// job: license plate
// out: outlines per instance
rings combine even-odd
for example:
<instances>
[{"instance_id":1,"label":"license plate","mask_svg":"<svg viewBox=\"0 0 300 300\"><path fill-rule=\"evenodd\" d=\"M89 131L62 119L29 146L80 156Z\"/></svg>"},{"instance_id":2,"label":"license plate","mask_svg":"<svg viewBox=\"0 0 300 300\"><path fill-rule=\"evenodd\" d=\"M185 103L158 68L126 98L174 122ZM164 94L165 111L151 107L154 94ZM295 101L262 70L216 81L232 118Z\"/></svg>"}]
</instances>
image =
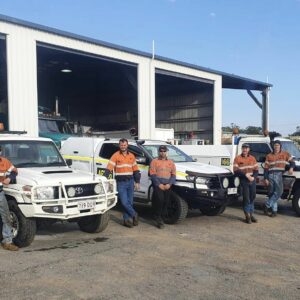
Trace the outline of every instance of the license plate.
<instances>
[{"instance_id":1,"label":"license plate","mask_svg":"<svg viewBox=\"0 0 300 300\"><path fill-rule=\"evenodd\" d=\"M228 188L227 193L229 194L227 195L237 194L237 188Z\"/></svg>"},{"instance_id":2,"label":"license plate","mask_svg":"<svg viewBox=\"0 0 300 300\"><path fill-rule=\"evenodd\" d=\"M96 205L96 201L94 200L89 200L85 201L80 201L78 204L78 209L80 210L91 209L95 207Z\"/></svg>"}]
</instances>

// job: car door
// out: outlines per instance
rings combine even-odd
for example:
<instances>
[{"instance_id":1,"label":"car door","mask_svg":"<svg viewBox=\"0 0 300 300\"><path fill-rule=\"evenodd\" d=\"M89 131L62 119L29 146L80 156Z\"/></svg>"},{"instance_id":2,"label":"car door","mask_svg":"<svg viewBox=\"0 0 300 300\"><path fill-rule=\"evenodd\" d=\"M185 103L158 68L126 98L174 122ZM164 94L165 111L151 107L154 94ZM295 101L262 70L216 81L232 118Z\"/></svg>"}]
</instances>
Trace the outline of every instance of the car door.
<instances>
[{"instance_id":1,"label":"car door","mask_svg":"<svg viewBox=\"0 0 300 300\"><path fill-rule=\"evenodd\" d=\"M148 197L147 192L148 194L148 189L150 184L150 180L148 175L149 167L149 161L146 157L143 151L135 145L129 143L128 150L134 154L137 160L145 160L137 164L141 173L140 189L134 193L134 197L142 199L147 199ZM104 142L96 151L99 155L95 160L95 169L99 175L103 175L105 171L108 162L111 157L115 152L119 150L119 143ZM113 174L111 172L110 178L113 178Z\"/></svg>"},{"instance_id":2,"label":"car door","mask_svg":"<svg viewBox=\"0 0 300 300\"><path fill-rule=\"evenodd\" d=\"M141 149L135 145L130 144L128 148L129 151L135 155L141 175L140 188L138 191L135 191L135 197L137 198L148 199L148 190L151 182L148 173L149 175L149 160Z\"/></svg>"},{"instance_id":3,"label":"car door","mask_svg":"<svg viewBox=\"0 0 300 300\"><path fill-rule=\"evenodd\" d=\"M264 183L264 169L263 167L267 154L269 154L272 150L269 144L263 142L259 143L253 142L247 142L250 146L250 154L254 156L256 158L259 168L259 174L256 180L258 190L262 190L266 191L267 190Z\"/></svg>"},{"instance_id":4,"label":"car door","mask_svg":"<svg viewBox=\"0 0 300 300\"><path fill-rule=\"evenodd\" d=\"M96 173L100 175L104 175L107 165L111 157L115 152L119 150L119 146L118 143L104 142L103 144L99 145L97 149L96 150L97 155L95 158L94 165L95 163L95 169ZM109 179L113 178L113 173L111 172L110 176L109 174Z\"/></svg>"}]
</instances>

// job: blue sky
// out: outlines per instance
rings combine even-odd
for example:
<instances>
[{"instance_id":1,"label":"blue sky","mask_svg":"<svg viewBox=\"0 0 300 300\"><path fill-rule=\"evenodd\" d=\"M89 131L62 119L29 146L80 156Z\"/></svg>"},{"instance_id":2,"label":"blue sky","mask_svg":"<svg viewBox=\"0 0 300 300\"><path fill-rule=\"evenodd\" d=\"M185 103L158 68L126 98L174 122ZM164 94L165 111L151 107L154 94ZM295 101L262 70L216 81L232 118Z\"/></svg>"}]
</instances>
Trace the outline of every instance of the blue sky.
<instances>
[{"instance_id":1,"label":"blue sky","mask_svg":"<svg viewBox=\"0 0 300 300\"><path fill-rule=\"evenodd\" d=\"M0 0L0 13L6 15L125 46L148 52L152 52L152 40L155 40L156 54L266 82L274 84L270 94L270 130L275 130L284 134L293 133L300 122L300 0L135 0L53 0L49 1L33 0ZM243 127L250 125L261 126L261 112L245 91L223 90L223 125L237 124Z\"/></svg>"}]
</instances>

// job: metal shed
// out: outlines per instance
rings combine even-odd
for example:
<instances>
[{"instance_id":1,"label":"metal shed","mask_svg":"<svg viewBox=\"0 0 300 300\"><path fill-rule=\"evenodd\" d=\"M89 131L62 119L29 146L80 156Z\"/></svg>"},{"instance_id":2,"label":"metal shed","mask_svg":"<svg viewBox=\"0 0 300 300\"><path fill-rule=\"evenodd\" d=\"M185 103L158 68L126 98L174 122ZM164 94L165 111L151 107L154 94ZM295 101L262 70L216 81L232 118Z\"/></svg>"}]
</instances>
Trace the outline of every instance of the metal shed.
<instances>
[{"instance_id":1,"label":"metal shed","mask_svg":"<svg viewBox=\"0 0 300 300\"><path fill-rule=\"evenodd\" d=\"M6 16L0 14L0 106L0 118L5 118L10 130L26 130L32 135L38 135L38 105L42 104L49 105L58 90L64 100L62 106L65 114L72 113L73 117L85 121L89 119L99 126L117 129L137 125L140 138L155 138L155 128L173 128L177 137L191 132L199 138L209 139L211 143L221 144L222 88L246 90L251 97L262 109L262 127L268 130L268 99L270 84L226 73L132 49L36 24ZM78 73L73 72L72 81L58 74L63 62L66 68L71 62ZM252 90L262 91L262 103L253 96ZM79 88L79 83L84 82Z\"/></svg>"}]
</instances>

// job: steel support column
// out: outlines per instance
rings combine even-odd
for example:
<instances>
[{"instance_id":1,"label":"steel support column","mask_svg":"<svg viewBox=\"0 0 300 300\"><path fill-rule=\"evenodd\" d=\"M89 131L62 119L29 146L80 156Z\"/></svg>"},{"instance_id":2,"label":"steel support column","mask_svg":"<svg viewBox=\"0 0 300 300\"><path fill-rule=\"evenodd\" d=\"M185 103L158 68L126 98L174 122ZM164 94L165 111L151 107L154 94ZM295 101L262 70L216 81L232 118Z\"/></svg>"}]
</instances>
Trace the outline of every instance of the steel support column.
<instances>
[{"instance_id":1,"label":"steel support column","mask_svg":"<svg viewBox=\"0 0 300 300\"><path fill-rule=\"evenodd\" d=\"M270 88L266 88L262 93L262 127L263 131L266 130L270 131L269 130L269 94Z\"/></svg>"}]
</instances>

